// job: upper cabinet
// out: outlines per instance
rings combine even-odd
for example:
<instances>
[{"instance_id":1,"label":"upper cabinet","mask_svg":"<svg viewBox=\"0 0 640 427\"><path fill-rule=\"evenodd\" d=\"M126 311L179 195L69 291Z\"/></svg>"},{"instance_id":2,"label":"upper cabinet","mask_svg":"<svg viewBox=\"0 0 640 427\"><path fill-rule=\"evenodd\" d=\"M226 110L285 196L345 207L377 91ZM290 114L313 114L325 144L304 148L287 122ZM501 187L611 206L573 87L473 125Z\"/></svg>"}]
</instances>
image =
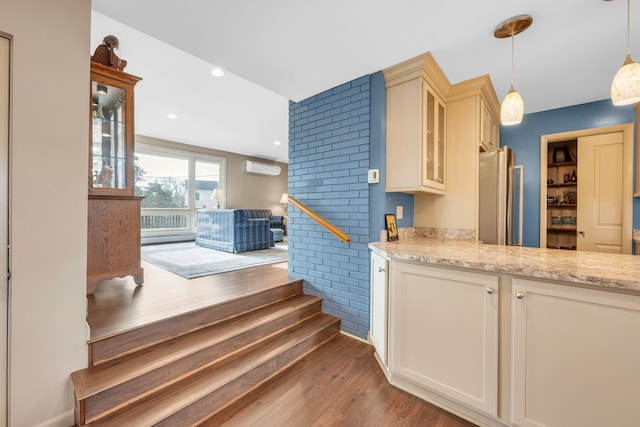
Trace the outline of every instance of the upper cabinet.
<instances>
[{"instance_id":1,"label":"upper cabinet","mask_svg":"<svg viewBox=\"0 0 640 427\"><path fill-rule=\"evenodd\" d=\"M387 151L387 161L386 192L425 193L444 194L446 186L446 106L444 100L450 85L445 76L431 55L427 53L384 70L384 74L387 88L387 133L386 137Z\"/></svg>"},{"instance_id":2,"label":"upper cabinet","mask_svg":"<svg viewBox=\"0 0 640 427\"><path fill-rule=\"evenodd\" d=\"M455 229L468 236L477 236L479 177L479 151L499 149L499 132L498 121L500 105L489 76L485 75L451 85L446 98L446 142L447 148L446 165L446 193L443 197L426 194L415 197L415 214L414 219L416 227L423 227L445 229Z\"/></svg>"}]
</instances>

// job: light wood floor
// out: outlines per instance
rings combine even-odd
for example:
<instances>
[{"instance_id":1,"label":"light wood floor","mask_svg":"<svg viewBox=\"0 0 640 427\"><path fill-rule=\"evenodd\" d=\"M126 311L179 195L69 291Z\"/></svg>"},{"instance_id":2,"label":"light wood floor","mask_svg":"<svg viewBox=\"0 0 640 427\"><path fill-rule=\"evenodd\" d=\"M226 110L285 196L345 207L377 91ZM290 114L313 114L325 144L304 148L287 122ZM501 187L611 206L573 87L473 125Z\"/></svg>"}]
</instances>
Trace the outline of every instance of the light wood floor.
<instances>
[{"instance_id":1,"label":"light wood floor","mask_svg":"<svg viewBox=\"0 0 640 427\"><path fill-rule=\"evenodd\" d=\"M339 334L327 344L309 354L288 368L284 373L269 381L216 416L207 425L278 427L283 426L405 426L450 427L472 426L474 425L388 384L375 360L371 346L358 340ZM144 286L136 286L132 279L116 279L100 283L93 295L88 296L88 319L92 340L126 330L145 323L157 321L177 314L235 298L238 294L255 292L281 283L288 278L287 263L269 265L188 280L143 261L145 280Z\"/></svg>"},{"instance_id":2,"label":"light wood floor","mask_svg":"<svg viewBox=\"0 0 640 427\"><path fill-rule=\"evenodd\" d=\"M97 286L94 294L88 296L88 312L87 321L91 329L91 341L145 324L172 317L176 315L234 299L241 295L245 295L282 284L288 279L287 262L262 266L192 279L186 279L143 261L145 281L143 285L137 286L131 277L100 282Z\"/></svg>"}]
</instances>

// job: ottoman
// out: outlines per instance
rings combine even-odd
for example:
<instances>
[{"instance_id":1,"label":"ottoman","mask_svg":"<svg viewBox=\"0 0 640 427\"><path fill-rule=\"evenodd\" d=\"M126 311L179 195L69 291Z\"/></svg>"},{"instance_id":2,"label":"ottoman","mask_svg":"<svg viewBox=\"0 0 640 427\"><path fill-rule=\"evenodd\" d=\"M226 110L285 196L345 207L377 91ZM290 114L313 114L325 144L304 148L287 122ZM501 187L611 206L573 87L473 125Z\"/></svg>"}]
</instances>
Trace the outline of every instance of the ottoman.
<instances>
[{"instance_id":1,"label":"ottoman","mask_svg":"<svg viewBox=\"0 0 640 427\"><path fill-rule=\"evenodd\" d=\"M283 241L284 230L277 228L271 228L270 230L272 231L273 235L274 242L278 242Z\"/></svg>"}]
</instances>

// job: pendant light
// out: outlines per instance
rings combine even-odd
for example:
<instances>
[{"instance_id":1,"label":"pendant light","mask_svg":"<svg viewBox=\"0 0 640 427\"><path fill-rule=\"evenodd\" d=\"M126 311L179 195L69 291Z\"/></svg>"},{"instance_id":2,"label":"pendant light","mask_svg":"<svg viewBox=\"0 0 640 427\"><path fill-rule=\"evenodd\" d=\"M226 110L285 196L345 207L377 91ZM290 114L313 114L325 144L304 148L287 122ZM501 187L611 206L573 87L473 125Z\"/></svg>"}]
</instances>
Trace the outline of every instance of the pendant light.
<instances>
[{"instance_id":1,"label":"pendant light","mask_svg":"<svg viewBox=\"0 0 640 427\"><path fill-rule=\"evenodd\" d=\"M615 76L611 86L611 98L614 105L619 106L633 104L640 101L640 65L631 59L630 52L630 0L627 0L627 43L626 58L624 63Z\"/></svg>"},{"instance_id":2,"label":"pendant light","mask_svg":"<svg viewBox=\"0 0 640 427\"><path fill-rule=\"evenodd\" d=\"M510 37L512 42L511 84L510 89L503 101L501 107L501 124L505 126L519 124L522 120L524 112L524 106L522 98L519 93L515 90L514 83L514 36L526 30L531 24L533 20L531 16L527 15L521 15L509 19L499 24L494 33L495 38L505 38Z\"/></svg>"}]
</instances>

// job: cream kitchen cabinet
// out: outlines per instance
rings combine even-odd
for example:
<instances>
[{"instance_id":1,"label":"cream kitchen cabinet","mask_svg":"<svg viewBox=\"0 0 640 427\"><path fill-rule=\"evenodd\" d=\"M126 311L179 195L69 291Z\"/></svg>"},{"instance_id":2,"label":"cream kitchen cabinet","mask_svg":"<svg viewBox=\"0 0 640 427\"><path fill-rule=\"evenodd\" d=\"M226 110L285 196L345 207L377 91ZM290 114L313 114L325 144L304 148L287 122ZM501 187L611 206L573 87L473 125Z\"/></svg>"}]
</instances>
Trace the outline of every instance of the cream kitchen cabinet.
<instances>
[{"instance_id":1,"label":"cream kitchen cabinet","mask_svg":"<svg viewBox=\"0 0 640 427\"><path fill-rule=\"evenodd\" d=\"M433 392L493 417L497 417L498 387L498 304L499 284L498 277L494 275L439 268L394 261L391 265L390 298L389 365L393 383L399 379L415 385L419 388Z\"/></svg>"},{"instance_id":2,"label":"cream kitchen cabinet","mask_svg":"<svg viewBox=\"0 0 640 427\"><path fill-rule=\"evenodd\" d=\"M446 107L441 86L448 87L448 82L430 54L425 54L390 68L384 71L387 90L387 133L386 137L387 149L386 157L387 165L386 192L429 193L444 194L446 186Z\"/></svg>"},{"instance_id":3,"label":"cream kitchen cabinet","mask_svg":"<svg viewBox=\"0 0 640 427\"><path fill-rule=\"evenodd\" d=\"M480 132L480 149L483 151L491 151L499 148L499 126L490 113L487 105L485 101L481 99Z\"/></svg>"},{"instance_id":4,"label":"cream kitchen cabinet","mask_svg":"<svg viewBox=\"0 0 640 427\"><path fill-rule=\"evenodd\" d=\"M370 313L370 324L369 339L373 346L379 362L384 371L388 372L388 310L388 260L382 256L372 252L371 255L371 262Z\"/></svg>"},{"instance_id":5,"label":"cream kitchen cabinet","mask_svg":"<svg viewBox=\"0 0 640 427\"><path fill-rule=\"evenodd\" d=\"M477 236L479 176L479 151L492 148L483 148L483 139L495 142L495 149L499 146L498 128L495 119L498 115L499 103L489 76L485 75L452 85L446 99L447 131L446 195L438 196L425 194L415 197L415 226L440 229L458 229L473 237Z\"/></svg>"},{"instance_id":6,"label":"cream kitchen cabinet","mask_svg":"<svg viewBox=\"0 0 640 427\"><path fill-rule=\"evenodd\" d=\"M511 399L513 425L519 426L578 427L599 426L637 426L640 419L640 370L636 367L640 357L640 296L558 285L516 277L513 281L512 340L513 349Z\"/></svg>"}]
</instances>

